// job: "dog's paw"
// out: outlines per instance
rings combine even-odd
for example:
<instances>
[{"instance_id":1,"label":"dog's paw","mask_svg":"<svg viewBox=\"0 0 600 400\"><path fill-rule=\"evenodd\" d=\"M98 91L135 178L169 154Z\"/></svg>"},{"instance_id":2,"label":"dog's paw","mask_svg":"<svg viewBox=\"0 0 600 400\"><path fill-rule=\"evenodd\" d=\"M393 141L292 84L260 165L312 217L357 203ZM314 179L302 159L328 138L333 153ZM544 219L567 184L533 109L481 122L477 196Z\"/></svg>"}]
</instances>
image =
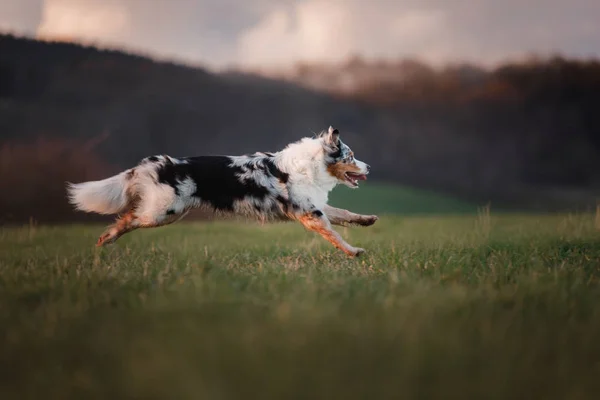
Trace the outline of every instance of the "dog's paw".
<instances>
[{"instance_id":1,"label":"dog's paw","mask_svg":"<svg viewBox=\"0 0 600 400\"><path fill-rule=\"evenodd\" d=\"M96 247L101 247L112 244L116 241L118 237L115 233L114 228L103 233L98 239L96 243Z\"/></svg>"},{"instance_id":2,"label":"dog's paw","mask_svg":"<svg viewBox=\"0 0 600 400\"><path fill-rule=\"evenodd\" d=\"M99 237L96 243L96 247L102 247L110 243L109 238L110 240L110 235L109 233L105 233Z\"/></svg>"},{"instance_id":3,"label":"dog's paw","mask_svg":"<svg viewBox=\"0 0 600 400\"><path fill-rule=\"evenodd\" d=\"M367 227L365 226L370 226L374 224L378 219L379 218L375 215L372 215L368 216L364 216L361 221L360 224L361 225Z\"/></svg>"},{"instance_id":4,"label":"dog's paw","mask_svg":"<svg viewBox=\"0 0 600 400\"><path fill-rule=\"evenodd\" d=\"M361 248L354 248L352 252L348 254L352 257L358 257L365 253L365 249Z\"/></svg>"}]
</instances>

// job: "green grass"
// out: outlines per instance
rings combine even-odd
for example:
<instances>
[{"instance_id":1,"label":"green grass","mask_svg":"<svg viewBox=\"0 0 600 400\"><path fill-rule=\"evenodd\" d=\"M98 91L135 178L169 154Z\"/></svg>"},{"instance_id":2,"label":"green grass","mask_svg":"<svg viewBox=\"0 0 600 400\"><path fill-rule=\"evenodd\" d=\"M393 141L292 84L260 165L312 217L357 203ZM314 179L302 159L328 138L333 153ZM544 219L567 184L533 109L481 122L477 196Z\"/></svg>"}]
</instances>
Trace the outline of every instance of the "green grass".
<instances>
[{"instance_id":1,"label":"green grass","mask_svg":"<svg viewBox=\"0 0 600 400\"><path fill-rule=\"evenodd\" d=\"M475 214L477 210L477 205L466 202L448 195L444 194L384 183L360 182L360 189L351 189L340 185L331 192L329 203L334 206L349 209L359 213L372 214L400 214L407 215L430 214Z\"/></svg>"},{"instance_id":2,"label":"green grass","mask_svg":"<svg viewBox=\"0 0 600 400\"><path fill-rule=\"evenodd\" d=\"M339 229L349 242L368 250L363 258L351 260L296 224L259 225L233 222L176 225L128 234L113 247L97 250L92 247L101 226L0 228L0 399L64 399L123 398L206 399L375 398L574 399L597 398L600 386L600 221L593 215L566 216L482 216L384 218L371 228Z\"/></svg>"}]
</instances>

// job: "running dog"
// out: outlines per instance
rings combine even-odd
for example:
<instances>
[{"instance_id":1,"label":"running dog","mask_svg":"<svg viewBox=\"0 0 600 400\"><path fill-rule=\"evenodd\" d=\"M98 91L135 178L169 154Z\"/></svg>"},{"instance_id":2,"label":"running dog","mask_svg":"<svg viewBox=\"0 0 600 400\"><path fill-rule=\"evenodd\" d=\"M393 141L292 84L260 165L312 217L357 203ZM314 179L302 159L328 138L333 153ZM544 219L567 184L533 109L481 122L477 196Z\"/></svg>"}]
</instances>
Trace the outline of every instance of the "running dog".
<instances>
[{"instance_id":1,"label":"running dog","mask_svg":"<svg viewBox=\"0 0 600 400\"><path fill-rule=\"evenodd\" d=\"M327 205L329 192L339 183L357 189L359 180L366 180L370 169L369 165L356 159L352 150L340 140L338 129L330 128L312 138L306 137L275 153L263 152L240 156L205 156L176 158L165 155L146 157L135 167L103 180L67 185L69 201L77 210L102 214L119 214L117 220L98 239L97 246L113 243L121 236L138 228L156 227L176 222L194 208L257 217L262 221L273 220L299 221L304 227L319 234L349 256L359 256L365 250L350 245L332 228L332 224L341 226L352 225L370 226L379 219L374 215L361 215Z\"/></svg>"}]
</instances>

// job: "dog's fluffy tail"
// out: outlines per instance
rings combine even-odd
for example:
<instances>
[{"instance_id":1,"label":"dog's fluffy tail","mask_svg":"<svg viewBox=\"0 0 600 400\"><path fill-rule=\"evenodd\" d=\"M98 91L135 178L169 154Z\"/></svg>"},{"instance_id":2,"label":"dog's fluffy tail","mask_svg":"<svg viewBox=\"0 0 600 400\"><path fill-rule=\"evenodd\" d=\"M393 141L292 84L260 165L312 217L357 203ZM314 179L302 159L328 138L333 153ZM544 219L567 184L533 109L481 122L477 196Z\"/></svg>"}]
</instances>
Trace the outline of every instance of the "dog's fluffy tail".
<instances>
[{"instance_id":1,"label":"dog's fluffy tail","mask_svg":"<svg viewBox=\"0 0 600 400\"><path fill-rule=\"evenodd\" d=\"M93 181L76 184L71 183L67 183L67 190L69 201L77 210L88 212L93 212L101 214L116 214L128 208L129 202L127 191L129 183L129 170L119 174L100 181Z\"/></svg>"}]
</instances>

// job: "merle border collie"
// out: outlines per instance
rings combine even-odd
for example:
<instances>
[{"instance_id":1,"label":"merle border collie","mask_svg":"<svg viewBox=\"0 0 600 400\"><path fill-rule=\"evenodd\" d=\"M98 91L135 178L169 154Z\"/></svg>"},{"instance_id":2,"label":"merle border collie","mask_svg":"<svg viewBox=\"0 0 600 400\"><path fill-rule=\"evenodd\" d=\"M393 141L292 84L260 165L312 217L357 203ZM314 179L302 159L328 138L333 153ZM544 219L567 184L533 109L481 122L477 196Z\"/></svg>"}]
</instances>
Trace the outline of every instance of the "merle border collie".
<instances>
[{"instance_id":1,"label":"merle border collie","mask_svg":"<svg viewBox=\"0 0 600 400\"><path fill-rule=\"evenodd\" d=\"M178 221L193 208L257 217L261 220L297 220L307 229L318 233L336 247L352 257L360 255L365 250L349 245L331 226L355 225L370 226L379 218L374 215L361 215L327 205L328 193L340 182L351 188L358 188L358 180L366 180L370 168L367 164L356 159L352 150L340 140L338 129L331 128L311 138L304 138L275 153L261 152L240 156L205 156L176 158L164 155L147 157L135 167L103 180L67 185L69 200L80 211L119 215L116 221L98 238L97 247L114 242L122 235L138 228L158 227Z\"/></svg>"}]
</instances>

